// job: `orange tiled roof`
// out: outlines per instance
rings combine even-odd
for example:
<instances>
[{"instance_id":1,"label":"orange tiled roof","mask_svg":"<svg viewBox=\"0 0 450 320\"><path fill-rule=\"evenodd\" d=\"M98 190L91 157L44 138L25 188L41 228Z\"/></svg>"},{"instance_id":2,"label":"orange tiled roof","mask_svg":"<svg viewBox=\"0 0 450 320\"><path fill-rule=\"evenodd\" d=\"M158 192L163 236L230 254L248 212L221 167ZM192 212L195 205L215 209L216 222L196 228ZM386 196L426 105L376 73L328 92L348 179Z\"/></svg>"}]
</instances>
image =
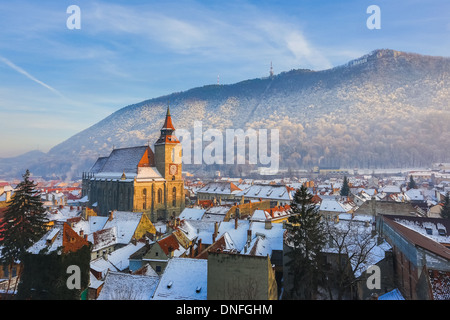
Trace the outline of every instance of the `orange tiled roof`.
<instances>
[{"instance_id":1,"label":"orange tiled roof","mask_svg":"<svg viewBox=\"0 0 450 320\"><path fill-rule=\"evenodd\" d=\"M176 238L173 234L170 235L158 241L158 243L166 255L169 255L170 251L173 251L178 249L179 248L179 244Z\"/></svg>"}]
</instances>

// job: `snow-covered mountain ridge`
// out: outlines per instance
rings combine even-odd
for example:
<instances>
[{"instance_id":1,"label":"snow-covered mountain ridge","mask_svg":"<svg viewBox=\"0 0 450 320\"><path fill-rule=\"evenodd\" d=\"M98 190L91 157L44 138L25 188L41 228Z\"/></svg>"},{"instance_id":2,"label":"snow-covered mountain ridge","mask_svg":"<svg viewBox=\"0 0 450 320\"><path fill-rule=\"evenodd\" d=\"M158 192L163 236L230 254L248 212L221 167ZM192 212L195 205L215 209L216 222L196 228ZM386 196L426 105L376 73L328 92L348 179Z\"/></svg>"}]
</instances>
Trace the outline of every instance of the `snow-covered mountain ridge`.
<instances>
[{"instance_id":1,"label":"snow-covered mountain ridge","mask_svg":"<svg viewBox=\"0 0 450 320\"><path fill-rule=\"evenodd\" d=\"M257 128L280 129L280 166L287 168L309 168L316 165L366 168L385 167L430 166L431 162L446 161L450 158L450 58L429 56L385 49L375 51L341 66L321 71L299 69L280 73L271 77L252 79L229 85L210 85L151 99L122 108L108 117L56 146L34 163L23 163L23 168L28 167L36 175L78 175L89 168L98 156L108 155L113 148L141 145L150 142L151 147L158 137L169 101L173 121L176 128L191 130L195 121L202 121L203 129Z\"/></svg>"}]
</instances>

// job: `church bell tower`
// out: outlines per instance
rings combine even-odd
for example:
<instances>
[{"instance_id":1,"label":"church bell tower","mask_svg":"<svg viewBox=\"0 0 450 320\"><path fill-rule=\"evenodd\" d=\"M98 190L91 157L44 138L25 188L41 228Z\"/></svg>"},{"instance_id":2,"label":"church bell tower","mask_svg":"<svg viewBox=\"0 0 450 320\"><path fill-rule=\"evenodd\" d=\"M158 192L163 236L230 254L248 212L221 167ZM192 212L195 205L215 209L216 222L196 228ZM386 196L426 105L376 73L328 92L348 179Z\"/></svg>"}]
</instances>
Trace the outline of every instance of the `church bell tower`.
<instances>
[{"instance_id":1,"label":"church bell tower","mask_svg":"<svg viewBox=\"0 0 450 320\"><path fill-rule=\"evenodd\" d=\"M167 181L180 180L182 179L182 150L181 143L174 134L175 129L172 122L169 106L168 106L164 124L160 131L161 131L160 137L154 145L155 153L155 163L159 172Z\"/></svg>"}]
</instances>

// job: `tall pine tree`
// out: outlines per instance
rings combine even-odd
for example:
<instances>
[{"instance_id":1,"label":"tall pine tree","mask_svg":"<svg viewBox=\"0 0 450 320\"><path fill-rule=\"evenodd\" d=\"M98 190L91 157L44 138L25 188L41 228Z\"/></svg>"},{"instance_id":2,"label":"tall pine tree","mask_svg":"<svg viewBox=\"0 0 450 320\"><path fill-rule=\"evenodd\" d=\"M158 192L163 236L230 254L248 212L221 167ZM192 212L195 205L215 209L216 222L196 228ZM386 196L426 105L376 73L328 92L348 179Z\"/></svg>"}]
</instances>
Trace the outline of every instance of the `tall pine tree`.
<instances>
[{"instance_id":1,"label":"tall pine tree","mask_svg":"<svg viewBox=\"0 0 450 320\"><path fill-rule=\"evenodd\" d=\"M290 249L285 253L288 261L286 264L292 287L289 293L289 298L308 299L313 299L317 289L318 282L321 277L320 257L320 253L325 241L324 224L318 212L318 209L312 200L312 196L308 191L306 187L302 186L295 194L291 206L292 214L288 220L285 242Z\"/></svg>"},{"instance_id":2,"label":"tall pine tree","mask_svg":"<svg viewBox=\"0 0 450 320\"><path fill-rule=\"evenodd\" d=\"M42 203L34 181L29 181L30 173L28 169L23 176L23 180L17 186L11 199L7 204L3 219L0 223L0 238L1 258L0 263L7 266L11 269L14 264L20 262L22 256L31 245L42 237L46 230L45 225L48 221L45 216L45 209Z\"/></svg>"},{"instance_id":3,"label":"tall pine tree","mask_svg":"<svg viewBox=\"0 0 450 320\"><path fill-rule=\"evenodd\" d=\"M417 188L417 184L416 184L415 180L414 180L412 175L410 175L410 178L408 183L408 187L409 189L413 189Z\"/></svg>"},{"instance_id":4,"label":"tall pine tree","mask_svg":"<svg viewBox=\"0 0 450 320\"><path fill-rule=\"evenodd\" d=\"M442 218L449 219L450 219L450 194L448 191L444 199L443 205L442 205L440 214Z\"/></svg>"},{"instance_id":5,"label":"tall pine tree","mask_svg":"<svg viewBox=\"0 0 450 320\"><path fill-rule=\"evenodd\" d=\"M348 180L346 176L344 176L343 183L340 191L340 195L344 197L345 197L349 196L350 190L349 183L348 185Z\"/></svg>"}]
</instances>

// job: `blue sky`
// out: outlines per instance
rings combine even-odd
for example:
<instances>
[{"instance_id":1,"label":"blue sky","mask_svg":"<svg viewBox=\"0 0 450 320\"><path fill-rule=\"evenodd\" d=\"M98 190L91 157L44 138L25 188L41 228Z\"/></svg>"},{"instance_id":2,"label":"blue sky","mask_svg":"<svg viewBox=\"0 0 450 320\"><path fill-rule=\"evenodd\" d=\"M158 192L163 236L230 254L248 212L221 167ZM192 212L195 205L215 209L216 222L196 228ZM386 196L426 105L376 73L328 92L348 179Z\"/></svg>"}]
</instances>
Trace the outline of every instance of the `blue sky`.
<instances>
[{"instance_id":1,"label":"blue sky","mask_svg":"<svg viewBox=\"0 0 450 320\"><path fill-rule=\"evenodd\" d=\"M148 99L200 86L217 83L217 76L223 85L268 75L271 61L276 73L301 68L321 70L340 65L377 49L386 48L429 55L450 56L450 1L446 0L352 0L241 1L233 0L146 1L128 0L60 0L54 1L17 0L0 2L0 157L10 157L35 149L47 152L50 148L94 124L122 107ZM379 6L381 13L381 30L368 30L366 22L370 15L366 11L371 4ZM81 29L69 30L65 24L68 18L67 7L77 5L80 9Z\"/></svg>"}]
</instances>

